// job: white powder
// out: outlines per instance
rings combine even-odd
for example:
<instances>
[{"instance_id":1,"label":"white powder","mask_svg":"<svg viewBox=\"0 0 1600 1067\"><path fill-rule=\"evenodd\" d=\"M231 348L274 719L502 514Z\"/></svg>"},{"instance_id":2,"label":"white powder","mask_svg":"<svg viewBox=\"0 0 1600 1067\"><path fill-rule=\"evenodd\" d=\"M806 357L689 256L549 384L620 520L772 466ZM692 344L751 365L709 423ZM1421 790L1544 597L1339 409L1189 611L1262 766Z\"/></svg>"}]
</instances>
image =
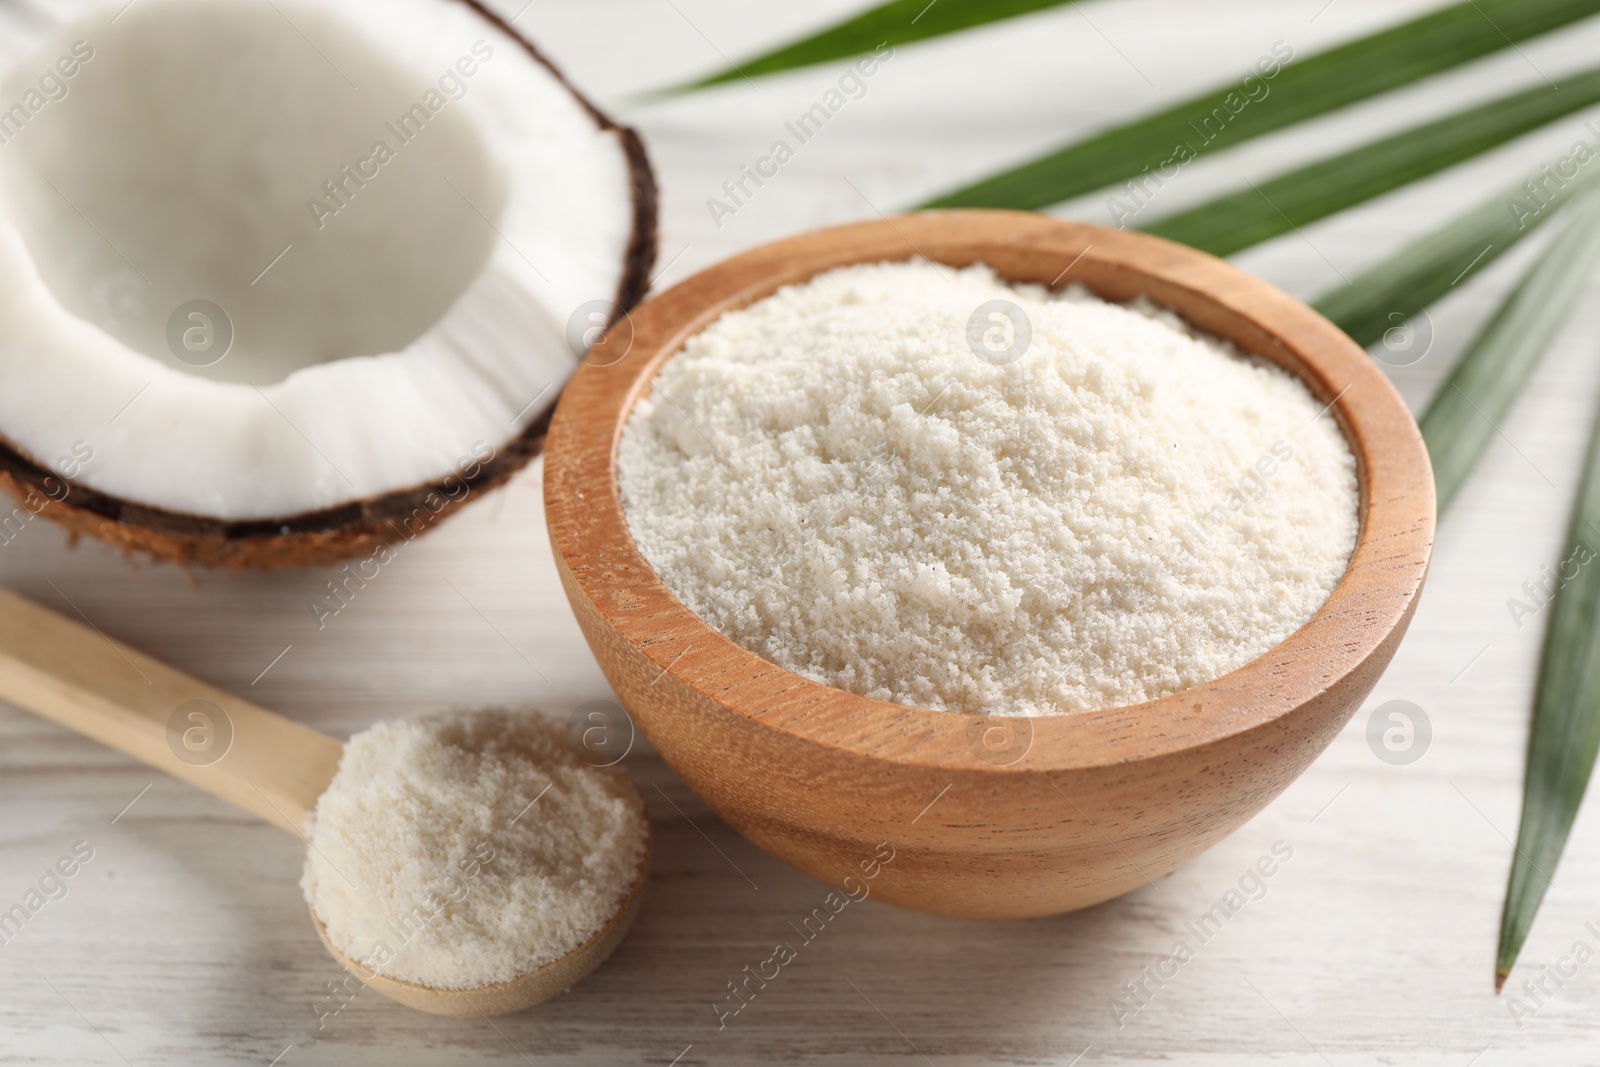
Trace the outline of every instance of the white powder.
<instances>
[{"instance_id":1,"label":"white powder","mask_svg":"<svg viewBox=\"0 0 1600 1067\"><path fill-rule=\"evenodd\" d=\"M336 776L317 804L301 888L332 942L346 957L379 974L439 989L465 989L508 980L551 962L582 944L615 914L635 881L647 845L648 827L639 797L623 769L590 767L567 745L559 725L538 714L483 711L380 723L349 739Z\"/></svg>"},{"instance_id":2,"label":"white powder","mask_svg":"<svg viewBox=\"0 0 1600 1067\"><path fill-rule=\"evenodd\" d=\"M1234 670L1278 643L1312 616L1344 572L1358 529L1355 460L1335 423L1300 380L1145 303L1111 305L1078 288L1054 295L1039 287L1008 287L983 266L957 271L918 261L837 269L718 319L668 362L624 430L618 471L627 521L644 557L685 605L742 646L790 670L855 693L928 708L991 714L1040 714L1124 705L1176 692ZM1031 343L1020 360L1000 367L978 357L967 341L968 319L982 302L1013 300L1031 319Z\"/></svg>"}]
</instances>

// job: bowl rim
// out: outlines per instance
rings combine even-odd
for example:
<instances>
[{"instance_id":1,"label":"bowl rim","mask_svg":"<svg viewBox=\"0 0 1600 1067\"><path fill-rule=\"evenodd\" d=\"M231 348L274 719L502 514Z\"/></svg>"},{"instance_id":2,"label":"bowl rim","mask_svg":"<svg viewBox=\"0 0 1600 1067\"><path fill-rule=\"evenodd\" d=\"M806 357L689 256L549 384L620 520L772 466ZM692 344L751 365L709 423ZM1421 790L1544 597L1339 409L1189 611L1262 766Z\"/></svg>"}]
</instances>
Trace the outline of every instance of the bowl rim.
<instances>
[{"instance_id":1,"label":"bowl rim","mask_svg":"<svg viewBox=\"0 0 1600 1067\"><path fill-rule=\"evenodd\" d=\"M926 768L1007 773L1087 769L1168 756L1265 727L1355 681L1376 681L1366 663L1386 664L1415 607L1427 570L1436 522L1433 477L1426 449L1403 399L1365 351L1324 317L1281 291L1205 253L1149 235L1023 212L960 209L891 217L809 232L760 246L720 262L649 299L612 327L605 340L622 348L619 356L587 360L566 386L545 447L544 494L551 545L570 598L583 597L620 639L667 677L759 726L814 745ZM1357 460L1361 524L1346 572L1312 618L1280 643L1229 674L1170 695L1136 704L1031 717L977 715L897 704L836 689L773 664L726 637L680 602L644 560L626 526L615 460L623 427L663 363L718 316L835 266L917 257L957 267L998 257L1027 263L1029 275L994 267L1013 282L1037 281L1054 272L1053 288L1078 280L1109 300L1145 294L1187 321L1301 377L1336 419ZM998 751L985 738L995 728L1006 732Z\"/></svg>"}]
</instances>

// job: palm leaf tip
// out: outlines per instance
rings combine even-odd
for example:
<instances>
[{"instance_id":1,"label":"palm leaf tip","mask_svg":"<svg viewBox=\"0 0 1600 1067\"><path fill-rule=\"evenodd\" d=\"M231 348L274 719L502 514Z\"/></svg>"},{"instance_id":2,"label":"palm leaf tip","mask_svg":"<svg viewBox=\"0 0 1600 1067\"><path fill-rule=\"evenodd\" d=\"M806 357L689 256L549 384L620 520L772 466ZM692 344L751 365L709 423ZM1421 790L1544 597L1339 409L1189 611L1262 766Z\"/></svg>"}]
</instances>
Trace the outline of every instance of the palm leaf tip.
<instances>
[{"instance_id":1,"label":"palm leaf tip","mask_svg":"<svg viewBox=\"0 0 1600 1067\"><path fill-rule=\"evenodd\" d=\"M1508 974L1519 956L1561 858L1600 751L1600 635L1600 566L1595 563L1594 532L1600 529L1600 417L1596 417L1590 439L1582 479L1565 541L1571 554L1557 571L1561 580L1551 599L1528 743L1522 811L1508 879L1496 961L1496 974ZM1570 577L1565 562L1578 563Z\"/></svg>"}]
</instances>

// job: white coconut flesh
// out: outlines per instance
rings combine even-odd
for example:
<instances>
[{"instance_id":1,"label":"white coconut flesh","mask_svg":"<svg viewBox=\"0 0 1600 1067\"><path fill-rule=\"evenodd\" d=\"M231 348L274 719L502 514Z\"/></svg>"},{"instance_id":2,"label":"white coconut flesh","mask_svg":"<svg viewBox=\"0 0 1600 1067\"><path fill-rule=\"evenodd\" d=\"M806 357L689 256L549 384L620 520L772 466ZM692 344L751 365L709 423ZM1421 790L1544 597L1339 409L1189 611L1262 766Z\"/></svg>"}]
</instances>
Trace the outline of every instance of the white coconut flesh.
<instances>
[{"instance_id":1,"label":"white coconut flesh","mask_svg":"<svg viewBox=\"0 0 1600 1067\"><path fill-rule=\"evenodd\" d=\"M109 3L0 4L0 436L42 468L93 451L76 481L118 499L207 519L249 520L298 515L436 482L545 415L577 364L568 330L575 313L593 323L597 304L617 298L635 228L634 181L621 140L517 40L462 0L122 0Z\"/></svg>"}]
</instances>

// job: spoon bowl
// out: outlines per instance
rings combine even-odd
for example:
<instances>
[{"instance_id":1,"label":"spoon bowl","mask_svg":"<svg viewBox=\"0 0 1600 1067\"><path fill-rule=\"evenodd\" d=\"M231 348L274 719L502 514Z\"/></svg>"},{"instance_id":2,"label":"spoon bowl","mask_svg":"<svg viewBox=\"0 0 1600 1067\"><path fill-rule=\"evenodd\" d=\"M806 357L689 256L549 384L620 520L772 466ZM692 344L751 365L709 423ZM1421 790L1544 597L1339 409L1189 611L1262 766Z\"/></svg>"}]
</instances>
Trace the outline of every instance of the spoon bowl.
<instances>
[{"instance_id":1,"label":"spoon bowl","mask_svg":"<svg viewBox=\"0 0 1600 1067\"><path fill-rule=\"evenodd\" d=\"M586 977L617 949L641 911L650 858L648 846L631 889L611 919L579 946L550 963L509 980L467 989L439 989L378 974L346 956L328 938L324 924L312 909L311 920L322 943L333 958L368 987L408 1007L428 1013L457 1017L495 1016L524 1010L558 995Z\"/></svg>"}]
</instances>

